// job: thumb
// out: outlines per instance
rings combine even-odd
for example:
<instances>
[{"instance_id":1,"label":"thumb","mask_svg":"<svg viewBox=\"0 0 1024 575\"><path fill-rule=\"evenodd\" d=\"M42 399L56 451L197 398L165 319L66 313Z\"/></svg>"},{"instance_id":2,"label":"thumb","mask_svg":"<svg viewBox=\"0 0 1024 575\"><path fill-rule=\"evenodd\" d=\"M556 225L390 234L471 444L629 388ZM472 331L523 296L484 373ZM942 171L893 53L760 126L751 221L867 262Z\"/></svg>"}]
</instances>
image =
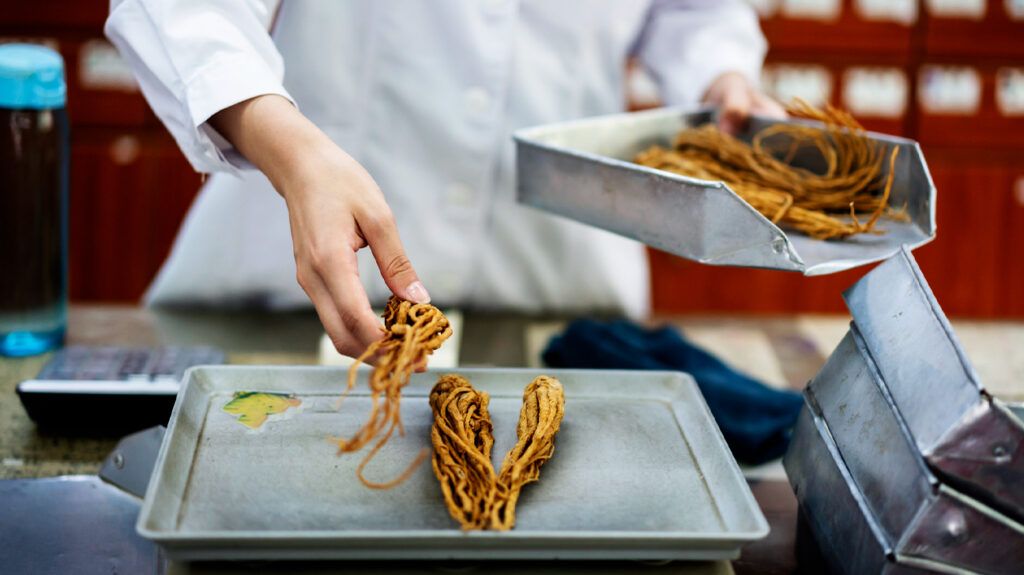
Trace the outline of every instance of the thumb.
<instances>
[{"instance_id":1,"label":"thumb","mask_svg":"<svg viewBox=\"0 0 1024 575\"><path fill-rule=\"evenodd\" d=\"M726 73L716 79L708 91L706 101L718 105L718 126L725 132L734 135L742 129L751 113L751 107L754 103L750 83L737 73Z\"/></svg>"},{"instance_id":2,"label":"thumb","mask_svg":"<svg viewBox=\"0 0 1024 575\"><path fill-rule=\"evenodd\" d=\"M369 225L360 224L383 279L391 291L400 298L417 303L430 303L430 295L417 275L403 248L393 217L388 212L387 217L380 218Z\"/></svg>"},{"instance_id":3,"label":"thumb","mask_svg":"<svg viewBox=\"0 0 1024 575\"><path fill-rule=\"evenodd\" d=\"M722 96L720 107L719 125L723 131L734 135L741 131L745 124L750 113L752 103L750 92L742 81L729 84Z\"/></svg>"},{"instance_id":4,"label":"thumb","mask_svg":"<svg viewBox=\"0 0 1024 575\"><path fill-rule=\"evenodd\" d=\"M787 119L787 114L785 108L769 96L757 91L752 98L751 115L758 115L774 119Z\"/></svg>"}]
</instances>

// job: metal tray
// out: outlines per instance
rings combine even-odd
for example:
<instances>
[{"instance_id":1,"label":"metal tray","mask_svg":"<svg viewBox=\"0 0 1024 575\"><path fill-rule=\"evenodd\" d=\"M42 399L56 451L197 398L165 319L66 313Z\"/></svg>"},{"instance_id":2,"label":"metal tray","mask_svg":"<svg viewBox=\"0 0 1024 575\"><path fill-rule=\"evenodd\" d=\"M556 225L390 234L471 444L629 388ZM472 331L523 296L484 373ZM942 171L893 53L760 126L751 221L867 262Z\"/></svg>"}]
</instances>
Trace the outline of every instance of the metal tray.
<instances>
[{"instance_id":1,"label":"metal tray","mask_svg":"<svg viewBox=\"0 0 1024 575\"><path fill-rule=\"evenodd\" d=\"M808 522L818 548L833 571L843 574L873 574L899 572L890 546L871 515L863 496L855 484L824 423L809 405L805 405L798 418L790 446L784 458L785 469L798 501L802 519Z\"/></svg>"},{"instance_id":2,"label":"metal tray","mask_svg":"<svg viewBox=\"0 0 1024 575\"><path fill-rule=\"evenodd\" d=\"M723 183L690 178L633 164L631 158L653 144L668 145L678 130L715 121L715 110L685 111L674 107L641 112L604 116L525 129L516 132L518 201L629 237L678 256L708 264L766 268L795 271L810 275L829 274L885 259L905 245L915 248L935 238L935 189L919 145L913 140L871 133L870 137L886 146L900 146L891 200L894 206L906 206L912 221L906 223L883 221L884 235L860 235L840 241L819 241L798 233L787 233L757 212ZM775 121L754 118L744 139ZM813 159L797 156L794 163L812 167Z\"/></svg>"},{"instance_id":3,"label":"metal tray","mask_svg":"<svg viewBox=\"0 0 1024 575\"><path fill-rule=\"evenodd\" d=\"M909 251L904 250L869 273L843 294L853 317L851 332L855 332L862 355L872 364L875 376L894 417L932 469L958 488L1024 522L1024 424L1012 411L985 391L918 266Z\"/></svg>"},{"instance_id":4,"label":"metal tray","mask_svg":"<svg viewBox=\"0 0 1024 575\"><path fill-rule=\"evenodd\" d=\"M362 382L337 412L333 406L345 378L344 370L328 368L218 366L191 369L178 397L138 521L138 532L162 545L173 559L724 559L737 557L742 544L766 536L768 526L691 376L672 372L474 369L454 370L491 395L490 409L495 429L494 457L497 464L513 443L523 387L540 372L558 377L566 388L566 415L557 440L556 456L544 466L541 481L525 488L517 510L517 526L510 532L461 532L448 515L429 464L421 466L407 483L386 492L364 488L353 475L361 454L338 457L327 436L351 434L364 421L370 404ZM369 477L388 479L404 468L421 448L429 446L428 432L432 417L426 399L438 373L416 374L403 394L402 410L407 436L393 439L368 468ZM220 409L236 391L293 392L304 404L290 417L268 421L258 431L250 431Z\"/></svg>"},{"instance_id":5,"label":"metal tray","mask_svg":"<svg viewBox=\"0 0 1024 575\"><path fill-rule=\"evenodd\" d=\"M807 409L818 421L819 434L826 436L841 459L845 474L865 511L864 521L870 524L887 552L897 563L992 573L1015 573L1024 562L1024 527L1011 518L946 484L934 476L910 438L903 430L885 387L855 325L851 325L851 330L833 353L827 364L809 385L805 393ZM795 486L805 481L807 463L793 464L788 459L802 457L796 451L786 455L789 475ZM815 472L828 463L821 459L813 463ZM828 515L835 514L838 506L833 504L826 507ZM814 433L809 429L799 429L797 433ZM839 532L831 536L846 537ZM853 574L867 571L849 570Z\"/></svg>"},{"instance_id":6,"label":"metal tray","mask_svg":"<svg viewBox=\"0 0 1024 575\"><path fill-rule=\"evenodd\" d=\"M909 251L903 250L862 278L844 294L853 319L848 333L804 392L806 404L783 462L803 513L832 568L839 573L897 572L912 567L941 572L1019 573L1024 560L1024 526L1020 521L1024 428L1016 412L985 393Z\"/></svg>"}]
</instances>

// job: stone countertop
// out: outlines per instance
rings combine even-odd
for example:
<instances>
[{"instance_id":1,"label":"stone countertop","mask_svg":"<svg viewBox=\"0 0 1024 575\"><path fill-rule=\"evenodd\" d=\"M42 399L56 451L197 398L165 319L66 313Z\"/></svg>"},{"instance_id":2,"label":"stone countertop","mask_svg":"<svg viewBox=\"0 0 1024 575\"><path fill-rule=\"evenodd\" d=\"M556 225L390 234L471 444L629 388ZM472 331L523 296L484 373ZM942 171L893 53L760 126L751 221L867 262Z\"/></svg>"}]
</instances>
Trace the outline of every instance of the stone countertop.
<instances>
[{"instance_id":1,"label":"stone countertop","mask_svg":"<svg viewBox=\"0 0 1024 575\"><path fill-rule=\"evenodd\" d=\"M230 363L263 363L308 364L317 361L313 354L321 329L314 314L280 314L263 316L249 313L155 311L129 306L72 306L69 315L68 344L137 346L210 344L226 349ZM103 459L117 443L118 437L75 437L39 430L25 413L15 391L17 384L36 375L52 354L25 358L0 358L0 478L41 477L78 474L96 474Z\"/></svg>"},{"instance_id":2,"label":"stone countertop","mask_svg":"<svg viewBox=\"0 0 1024 575\"><path fill-rule=\"evenodd\" d=\"M156 310L130 306L102 305L73 305L69 313L67 344L145 346L170 345L213 345L227 352L229 364L315 364L322 327L313 311L277 314L202 310ZM102 461L115 445L118 437L74 437L37 429L25 412L15 392L17 384L36 375L52 354L26 358L0 358L0 479L96 473ZM524 330L534 319L505 314L472 314L464 320L461 356L464 365L522 366L525 347Z\"/></svg>"},{"instance_id":3,"label":"stone countertop","mask_svg":"<svg viewBox=\"0 0 1024 575\"><path fill-rule=\"evenodd\" d=\"M230 364L313 364L322 328L313 312L266 314L246 312L151 310L135 306L72 306L69 317L68 344L96 345L214 345L226 350ZM799 389L817 372L845 332L849 319L842 316L690 316L657 318L651 322L676 324L694 341L723 358L727 362L773 386ZM34 377L48 359L48 355L20 359L0 358L0 478L33 477L96 473L103 458L109 453L118 438L98 437L72 437L39 431L25 413L14 390L18 382ZM549 337L561 329L567 319L528 317L504 314L466 313L460 352L462 366L514 366L539 365L539 354ZM953 321L955 329L985 386L996 395L1014 401L1024 400L1024 326L1022 323Z\"/></svg>"},{"instance_id":4,"label":"stone countertop","mask_svg":"<svg viewBox=\"0 0 1024 575\"><path fill-rule=\"evenodd\" d=\"M225 350L232 364L308 364L316 362L315 351L323 331L313 313L264 315L251 313L158 311L119 306L73 306L70 313L68 343L104 345L215 345ZM736 367L774 386L799 389L818 371L847 329L848 318L840 316L690 316L656 319L651 323L669 323L680 327L689 338ZM40 432L28 418L14 392L18 382L34 376L49 356L0 360L0 478L33 477L96 473L102 460L114 446L116 438L68 437ZM659 572L765 574L821 571L823 563L811 544L799 544L796 501L778 461L761 467L743 469L754 495L772 527L768 538L746 546L737 561L694 565L676 562L662 567ZM469 313L464 315L460 351L462 365L522 366L539 364L539 354L549 337L564 327L565 319ZM954 322L954 327L984 384L997 395L1017 401L1024 397L1024 323ZM225 566L199 563L172 573L221 573ZM291 572L291 568L281 562L279 572Z\"/></svg>"}]
</instances>

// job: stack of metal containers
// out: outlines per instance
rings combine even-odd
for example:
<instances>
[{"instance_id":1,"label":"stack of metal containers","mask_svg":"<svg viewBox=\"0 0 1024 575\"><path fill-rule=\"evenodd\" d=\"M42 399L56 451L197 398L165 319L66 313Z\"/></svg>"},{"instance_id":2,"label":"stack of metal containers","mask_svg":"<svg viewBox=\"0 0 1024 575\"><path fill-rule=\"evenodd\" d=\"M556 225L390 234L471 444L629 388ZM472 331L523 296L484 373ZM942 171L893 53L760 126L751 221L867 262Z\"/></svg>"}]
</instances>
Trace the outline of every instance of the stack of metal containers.
<instances>
[{"instance_id":1,"label":"stack of metal containers","mask_svg":"<svg viewBox=\"0 0 1024 575\"><path fill-rule=\"evenodd\" d=\"M989 396L982 386L909 251L903 250L873 270L843 295L853 318L849 331L805 392L805 405L784 463L805 521L832 571L851 574L920 572L963 573L1024 573L1024 428L1020 412Z\"/></svg>"}]
</instances>

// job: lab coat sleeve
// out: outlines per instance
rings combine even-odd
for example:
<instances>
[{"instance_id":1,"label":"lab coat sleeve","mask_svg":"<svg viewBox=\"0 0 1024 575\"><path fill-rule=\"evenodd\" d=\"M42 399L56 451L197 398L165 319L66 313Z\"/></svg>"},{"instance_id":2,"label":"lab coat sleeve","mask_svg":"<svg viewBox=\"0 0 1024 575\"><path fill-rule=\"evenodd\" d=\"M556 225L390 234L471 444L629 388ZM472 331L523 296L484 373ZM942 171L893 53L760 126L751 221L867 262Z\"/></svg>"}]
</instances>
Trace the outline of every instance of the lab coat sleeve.
<instances>
[{"instance_id":1,"label":"lab coat sleeve","mask_svg":"<svg viewBox=\"0 0 1024 575\"><path fill-rule=\"evenodd\" d=\"M105 33L134 71L142 91L153 110L166 126L193 167L200 172L232 171L253 167L207 122L212 115L234 104L259 95L276 94L292 100L283 86L284 63L268 32L278 6L278 0L111 0L111 11L105 26Z\"/></svg>"},{"instance_id":2,"label":"lab coat sleeve","mask_svg":"<svg viewBox=\"0 0 1024 575\"><path fill-rule=\"evenodd\" d=\"M760 72L767 46L758 23L756 12L744 0L653 0L645 26L636 45L635 54L651 74L659 86L664 103L670 105L693 105L699 102L715 78L726 72L740 72L755 86L759 84Z\"/></svg>"}]
</instances>

